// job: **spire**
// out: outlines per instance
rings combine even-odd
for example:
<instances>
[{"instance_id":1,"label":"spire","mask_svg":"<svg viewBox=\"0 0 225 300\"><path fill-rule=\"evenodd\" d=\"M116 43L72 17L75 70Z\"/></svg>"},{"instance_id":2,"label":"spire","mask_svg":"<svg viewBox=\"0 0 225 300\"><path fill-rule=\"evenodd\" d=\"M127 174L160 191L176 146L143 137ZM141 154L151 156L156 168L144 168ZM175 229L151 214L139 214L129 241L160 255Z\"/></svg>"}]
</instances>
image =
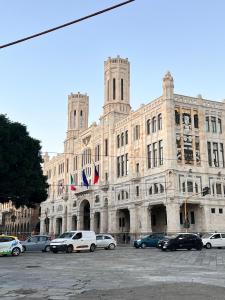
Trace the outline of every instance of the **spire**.
<instances>
[{"instance_id":1,"label":"spire","mask_svg":"<svg viewBox=\"0 0 225 300\"><path fill-rule=\"evenodd\" d=\"M163 79L163 95L164 99L173 99L174 91L174 83L173 78L170 72L168 71L165 75Z\"/></svg>"}]
</instances>

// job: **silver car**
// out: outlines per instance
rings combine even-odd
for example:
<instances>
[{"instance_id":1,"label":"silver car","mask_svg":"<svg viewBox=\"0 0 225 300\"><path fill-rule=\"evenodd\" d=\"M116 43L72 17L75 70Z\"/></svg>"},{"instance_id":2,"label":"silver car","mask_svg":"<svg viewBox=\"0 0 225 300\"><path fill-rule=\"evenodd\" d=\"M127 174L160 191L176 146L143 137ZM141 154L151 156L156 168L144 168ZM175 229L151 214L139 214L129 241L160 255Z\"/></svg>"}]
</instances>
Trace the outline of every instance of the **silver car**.
<instances>
[{"instance_id":1,"label":"silver car","mask_svg":"<svg viewBox=\"0 0 225 300\"><path fill-rule=\"evenodd\" d=\"M116 240L109 234L97 234L96 237L97 248L104 248L106 250L111 249L109 250L114 250L116 248L117 244Z\"/></svg>"},{"instance_id":2,"label":"silver car","mask_svg":"<svg viewBox=\"0 0 225 300\"><path fill-rule=\"evenodd\" d=\"M45 235L35 235L30 237L26 240L21 242L23 249L24 253L26 251L36 251L49 252L50 250L50 242L51 238L49 236Z\"/></svg>"}]
</instances>

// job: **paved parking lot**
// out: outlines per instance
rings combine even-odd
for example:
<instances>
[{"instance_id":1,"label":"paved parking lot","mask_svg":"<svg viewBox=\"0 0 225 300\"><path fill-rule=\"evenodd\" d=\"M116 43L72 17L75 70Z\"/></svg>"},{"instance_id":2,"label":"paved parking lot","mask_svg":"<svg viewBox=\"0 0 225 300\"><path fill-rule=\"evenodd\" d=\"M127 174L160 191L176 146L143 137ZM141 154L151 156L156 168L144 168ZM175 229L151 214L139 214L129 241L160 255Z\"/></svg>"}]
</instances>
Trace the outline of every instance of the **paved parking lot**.
<instances>
[{"instance_id":1,"label":"paved parking lot","mask_svg":"<svg viewBox=\"0 0 225 300\"><path fill-rule=\"evenodd\" d=\"M185 251L163 252L157 249L137 249L129 247L118 247L115 251L98 250L93 253L77 253L69 254L61 253L57 254L36 252L25 253L18 257L0 257L0 299L117 299L148 299L152 297L156 299L225 299L225 249L216 249L197 251Z\"/></svg>"}]
</instances>

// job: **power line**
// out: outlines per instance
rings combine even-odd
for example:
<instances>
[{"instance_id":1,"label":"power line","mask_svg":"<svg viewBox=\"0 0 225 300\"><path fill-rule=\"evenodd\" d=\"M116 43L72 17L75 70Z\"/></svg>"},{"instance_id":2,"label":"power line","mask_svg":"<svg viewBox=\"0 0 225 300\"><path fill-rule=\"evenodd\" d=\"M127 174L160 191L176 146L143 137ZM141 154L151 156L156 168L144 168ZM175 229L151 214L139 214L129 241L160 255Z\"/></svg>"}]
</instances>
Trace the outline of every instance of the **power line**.
<instances>
[{"instance_id":1,"label":"power line","mask_svg":"<svg viewBox=\"0 0 225 300\"><path fill-rule=\"evenodd\" d=\"M125 5L135 1L136 0L129 0L107 8L102 10L80 18L58 26L41 32L26 37L12 42L6 44L0 45L0 49L8 47L22 42L26 41L30 39L35 38L40 36L60 29L74 24L82 21L96 16L117 8Z\"/></svg>"}]
</instances>

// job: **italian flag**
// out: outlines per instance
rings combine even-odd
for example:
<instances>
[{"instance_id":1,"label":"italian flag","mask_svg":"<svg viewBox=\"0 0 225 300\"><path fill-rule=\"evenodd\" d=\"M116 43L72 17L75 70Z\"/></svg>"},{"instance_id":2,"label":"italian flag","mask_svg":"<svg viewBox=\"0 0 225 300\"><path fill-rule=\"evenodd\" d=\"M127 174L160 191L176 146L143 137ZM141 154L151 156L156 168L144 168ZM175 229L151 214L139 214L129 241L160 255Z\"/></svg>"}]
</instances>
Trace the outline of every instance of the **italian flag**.
<instances>
[{"instance_id":1,"label":"italian flag","mask_svg":"<svg viewBox=\"0 0 225 300\"><path fill-rule=\"evenodd\" d=\"M76 189L75 185L74 184L74 179L72 175L70 175L70 182L71 180L70 189L71 191L75 191Z\"/></svg>"}]
</instances>

